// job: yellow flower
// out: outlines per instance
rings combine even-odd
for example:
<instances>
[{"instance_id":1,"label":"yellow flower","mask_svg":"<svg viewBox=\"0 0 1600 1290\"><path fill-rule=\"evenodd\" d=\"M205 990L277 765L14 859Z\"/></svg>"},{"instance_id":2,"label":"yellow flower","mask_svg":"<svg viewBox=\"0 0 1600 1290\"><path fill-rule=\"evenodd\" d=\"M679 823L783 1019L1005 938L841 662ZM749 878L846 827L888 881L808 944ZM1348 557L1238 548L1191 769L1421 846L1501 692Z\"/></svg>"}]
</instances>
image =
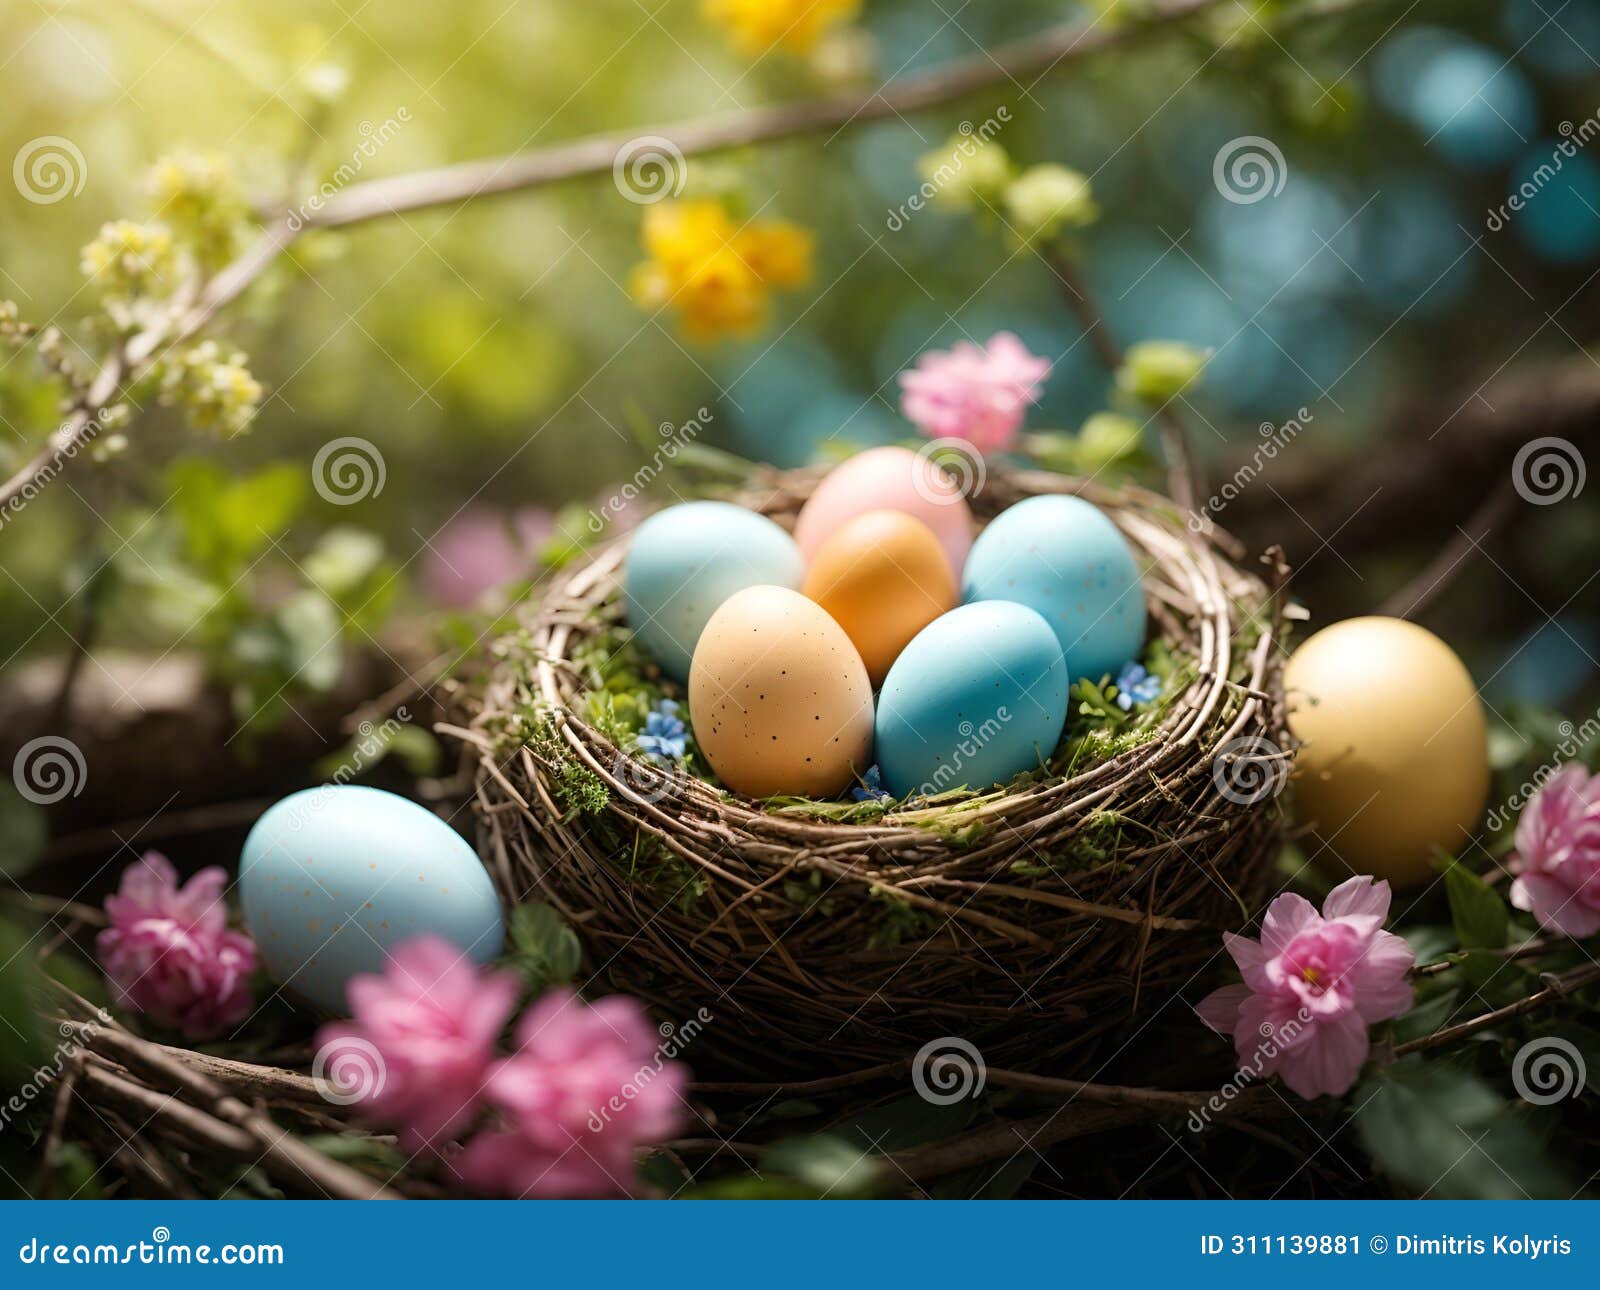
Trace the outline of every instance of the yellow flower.
<instances>
[{"instance_id":1,"label":"yellow flower","mask_svg":"<svg viewBox=\"0 0 1600 1290\"><path fill-rule=\"evenodd\" d=\"M854 18L859 11L859 0L702 0L702 11L706 20L725 29L736 50L743 55L756 57L777 46L802 54L812 52L822 34L837 24Z\"/></svg>"},{"instance_id":2,"label":"yellow flower","mask_svg":"<svg viewBox=\"0 0 1600 1290\"><path fill-rule=\"evenodd\" d=\"M192 242L202 263L209 268L218 267L233 255L250 208L236 180L230 161L221 154L183 150L160 159L150 172L147 182L157 206L158 216Z\"/></svg>"},{"instance_id":3,"label":"yellow flower","mask_svg":"<svg viewBox=\"0 0 1600 1290\"><path fill-rule=\"evenodd\" d=\"M641 239L649 259L633 268L629 284L636 302L646 309L674 308L687 334L705 340L751 332L764 320L771 290L800 286L810 278L812 241L810 232L783 219L754 220L739 227L718 199L663 200L645 212Z\"/></svg>"}]
</instances>

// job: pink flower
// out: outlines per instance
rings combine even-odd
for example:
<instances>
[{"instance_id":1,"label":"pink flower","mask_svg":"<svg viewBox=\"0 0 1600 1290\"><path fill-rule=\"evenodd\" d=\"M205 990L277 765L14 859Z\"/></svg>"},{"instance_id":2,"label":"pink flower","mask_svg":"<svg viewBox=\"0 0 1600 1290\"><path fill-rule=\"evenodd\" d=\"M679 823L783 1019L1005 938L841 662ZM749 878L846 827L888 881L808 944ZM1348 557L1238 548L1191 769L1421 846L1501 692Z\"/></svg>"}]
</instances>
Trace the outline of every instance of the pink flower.
<instances>
[{"instance_id":1,"label":"pink flower","mask_svg":"<svg viewBox=\"0 0 1600 1290\"><path fill-rule=\"evenodd\" d=\"M447 608L466 608L475 604L490 590L531 573L538 549L554 532L554 516L537 507L523 508L510 517L493 508L477 507L465 511L448 523L430 543L424 560L423 579L432 599Z\"/></svg>"},{"instance_id":2,"label":"pink flower","mask_svg":"<svg viewBox=\"0 0 1600 1290\"><path fill-rule=\"evenodd\" d=\"M479 1191L523 1197L592 1197L627 1194L635 1176L635 1147L671 1136L682 1122L683 1094L689 1076L682 1065L668 1062L658 1048L659 1036L636 1000L612 995L589 1006L568 991L547 992L524 1016L518 1026L519 1051L496 1065L488 1081L489 1098L505 1113L506 1128L482 1133L468 1144L457 1163L462 1175Z\"/></svg>"},{"instance_id":3,"label":"pink flower","mask_svg":"<svg viewBox=\"0 0 1600 1290\"><path fill-rule=\"evenodd\" d=\"M929 438L953 437L968 440L982 453L1002 451L1012 444L1022 423L1025 407L1039 399L1039 384L1051 369L1048 360L1030 354L1014 334L1000 331L982 348L966 341L958 342L948 351L930 351L920 355L915 369L899 373L903 413Z\"/></svg>"},{"instance_id":4,"label":"pink flower","mask_svg":"<svg viewBox=\"0 0 1600 1290\"><path fill-rule=\"evenodd\" d=\"M210 1038L243 1020L253 1004L247 979L257 966L256 947L248 935L227 929L228 909L222 897L227 876L221 867L204 868L180 888L175 867L163 856L151 850L124 872L117 892L104 902L110 923L96 938L97 952L118 1005L145 1014L194 1038Z\"/></svg>"},{"instance_id":5,"label":"pink flower","mask_svg":"<svg viewBox=\"0 0 1600 1290\"><path fill-rule=\"evenodd\" d=\"M1240 1069L1257 1075L1277 1073L1288 1087L1304 1098L1342 1094L1353 1084L1369 1052L1368 1025L1404 1014L1414 997L1406 978L1415 958L1404 939L1379 929L1387 917L1391 898L1388 883L1360 875L1345 881L1326 896L1321 915L1303 896L1287 893L1274 899L1263 920L1260 941L1225 933L1224 942L1244 976L1243 983L1216 990L1195 1009L1210 1028L1233 1036Z\"/></svg>"},{"instance_id":6,"label":"pink flower","mask_svg":"<svg viewBox=\"0 0 1600 1290\"><path fill-rule=\"evenodd\" d=\"M1580 763L1568 763L1550 777L1523 809L1515 833L1519 873L1510 890L1511 903L1517 908L1531 912L1542 927L1576 937L1588 937L1600 929L1600 775L1590 776Z\"/></svg>"},{"instance_id":7,"label":"pink flower","mask_svg":"<svg viewBox=\"0 0 1600 1290\"><path fill-rule=\"evenodd\" d=\"M462 951L437 936L425 935L406 940L391 949L383 974L358 974L346 986L353 1021L326 1025L317 1034L318 1064L337 1089L358 1094L371 1118L400 1128L402 1145L409 1150L445 1146L478 1110L498 1037L517 1002L520 982L513 972L482 972Z\"/></svg>"}]
</instances>

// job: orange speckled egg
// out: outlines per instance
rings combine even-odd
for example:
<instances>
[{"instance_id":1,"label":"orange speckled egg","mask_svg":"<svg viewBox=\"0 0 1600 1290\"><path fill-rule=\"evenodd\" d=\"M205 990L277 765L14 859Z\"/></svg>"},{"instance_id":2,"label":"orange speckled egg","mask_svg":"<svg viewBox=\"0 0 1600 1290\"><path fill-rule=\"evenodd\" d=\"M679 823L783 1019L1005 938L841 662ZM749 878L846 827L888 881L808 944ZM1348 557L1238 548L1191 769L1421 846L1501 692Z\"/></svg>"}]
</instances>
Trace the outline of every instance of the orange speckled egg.
<instances>
[{"instance_id":1,"label":"orange speckled egg","mask_svg":"<svg viewBox=\"0 0 1600 1290\"><path fill-rule=\"evenodd\" d=\"M858 650L874 687L879 685L902 650L923 627L956 605L959 596L948 560L934 533L923 523L899 511L873 510L848 521L823 544L812 558L802 592L823 607L843 629Z\"/></svg>"},{"instance_id":2,"label":"orange speckled egg","mask_svg":"<svg viewBox=\"0 0 1600 1290\"><path fill-rule=\"evenodd\" d=\"M815 602L788 588L760 584L738 592L723 603L706 624L695 649L689 676L689 698L696 743L724 785L749 796L802 795L825 798L837 795L870 765L874 717L871 686L861 657L841 627Z\"/></svg>"},{"instance_id":3,"label":"orange speckled egg","mask_svg":"<svg viewBox=\"0 0 1600 1290\"><path fill-rule=\"evenodd\" d=\"M863 451L835 468L819 483L797 517L794 537L808 563L844 523L868 511L887 509L905 513L927 525L941 543L957 581L973 541L973 516L957 480L925 456L895 445Z\"/></svg>"}]
</instances>

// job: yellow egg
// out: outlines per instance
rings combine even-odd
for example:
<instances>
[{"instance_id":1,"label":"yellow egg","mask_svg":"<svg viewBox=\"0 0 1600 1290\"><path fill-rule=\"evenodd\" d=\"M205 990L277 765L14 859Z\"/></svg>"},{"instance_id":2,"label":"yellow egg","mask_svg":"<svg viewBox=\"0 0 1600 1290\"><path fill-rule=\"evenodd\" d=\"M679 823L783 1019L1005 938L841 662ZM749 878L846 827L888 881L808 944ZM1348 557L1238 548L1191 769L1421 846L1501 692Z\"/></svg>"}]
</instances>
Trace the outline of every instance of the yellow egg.
<instances>
[{"instance_id":1,"label":"yellow egg","mask_svg":"<svg viewBox=\"0 0 1600 1290\"><path fill-rule=\"evenodd\" d=\"M1370 874L1400 886L1419 885L1433 876L1429 858L1437 851L1458 854L1482 820L1489 783L1485 716L1470 674L1452 650L1432 633L1405 620L1372 616L1343 621L1314 634L1291 657L1284 671L1291 731L1303 744L1296 756L1295 802L1298 819L1315 828L1319 864L1338 874Z\"/></svg>"},{"instance_id":2,"label":"yellow egg","mask_svg":"<svg viewBox=\"0 0 1600 1290\"><path fill-rule=\"evenodd\" d=\"M696 645L689 675L689 700L696 744L725 785L748 796L803 795L825 798L836 795L869 767L874 722L871 685L860 656L840 626L817 604L791 589L762 584L742 590L724 602L706 624Z\"/></svg>"},{"instance_id":3,"label":"yellow egg","mask_svg":"<svg viewBox=\"0 0 1600 1290\"><path fill-rule=\"evenodd\" d=\"M925 524L899 511L869 511L844 523L813 555L802 589L835 619L859 651L874 688L879 685L902 650L921 629L957 604L956 583L940 541Z\"/></svg>"}]
</instances>

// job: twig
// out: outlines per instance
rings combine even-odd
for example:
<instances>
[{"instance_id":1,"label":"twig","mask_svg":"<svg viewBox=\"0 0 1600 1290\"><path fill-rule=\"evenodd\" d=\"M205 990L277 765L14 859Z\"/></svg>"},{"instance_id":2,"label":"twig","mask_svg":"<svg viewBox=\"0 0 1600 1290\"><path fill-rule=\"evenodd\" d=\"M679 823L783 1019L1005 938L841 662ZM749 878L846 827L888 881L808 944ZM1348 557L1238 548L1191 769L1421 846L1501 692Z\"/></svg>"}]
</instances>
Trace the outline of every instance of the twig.
<instances>
[{"instance_id":1,"label":"twig","mask_svg":"<svg viewBox=\"0 0 1600 1290\"><path fill-rule=\"evenodd\" d=\"M1052 250L1045 254L1045 260L1058 279L1065 301L1078 318L1103 366L1113 375L1124 364L1125 352L1107 324L1084 277L1070 258ZM1173 498L1189 513L1194 513L1202 483L1187 426L1168 400L1157 411Z\"/></svg>"},{"instance_id":2,"label":"twig","mask_svg":"<svg viewBox=\"0 0 1600 1290\"><path fill-rule=\"evenodd\" d=\"M1513 475L1509 472L1498 486L1484 499L1451 541L1443 547L1422 571L1385 601L1377 612L1412 620L1453 583L1491 534L1502 527L1517 509L1518 496Z\"/></svg>"},{"instance_id":3,"label":"twig","mask_svg":"<svg viewBox=\"0 0 1600 1290\"><path fill-rule=\"evenodd\" d=\"M1600 980L1600 964L1590 964L1559 976L1546 976L1544 988L1511 1004L1397 1046L1392 1051L1392 1058L1399 1058L1412 1053L1436 1048L1533 1010L1546 1003L1558 1000L1587 984Z\"/></svg>"},{"instance_id":4,"label":"twig","mask_svg":"<svg viewBox=\"0 0 1600 1290\"><path fill-rule=\"evenodd\" d=\"M0 509L74 459L92 436L100 412L124 386L147 373L163 352L192 338L224 307L244 291L305 229L339 227L389 215L522 190L610 170L628 144L644 136L666 137L685 157L828 130L836 131L945 104L996 84L1030 82L1103 50L1121 46L1205 12L1221 0L1169 0L1144 21L1111 28L1098 21L1058 25L1031 37L892 81L866 95L835 95L583 138L547 148L363 182L271 221L254 244L206 284L197 306L175 321L164 321L137 335L111 355L88 390L34 458L0 486ZM1295 26L1374 0L1343 0L1290 16Z\"/></svg>"}]
</instances>

